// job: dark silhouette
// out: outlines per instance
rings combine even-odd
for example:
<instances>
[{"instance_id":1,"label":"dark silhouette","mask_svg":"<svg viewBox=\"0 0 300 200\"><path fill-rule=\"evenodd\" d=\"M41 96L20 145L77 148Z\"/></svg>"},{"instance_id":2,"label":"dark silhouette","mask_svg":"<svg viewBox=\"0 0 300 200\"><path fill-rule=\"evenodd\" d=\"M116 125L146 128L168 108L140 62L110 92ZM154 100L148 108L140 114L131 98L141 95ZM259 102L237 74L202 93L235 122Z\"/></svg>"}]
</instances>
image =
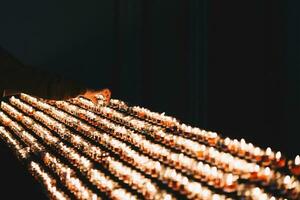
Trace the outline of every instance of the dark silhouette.
<instances>
[{"instance_id":1,"label":"dark silhouette","mask_svg":"<svg viewBox=\"0 0 300 200\"><path fill-rule=\"evenodd\" d=\"M95 102L95 94L101 93L109 99L110 97L110 92L108 89L100 90L93 90L89 89L85 86L74 81L65 79L61 76L57 74L49 72L45 72L23 64L17 59L2 48L0 46L0 72L1 70L0 79L0 94L4 96L16 94L22 92L26 93L43 98L48 99L57 100L61 100L75 97L81 95L86 97Z\"/></svg>"}]
</instances>

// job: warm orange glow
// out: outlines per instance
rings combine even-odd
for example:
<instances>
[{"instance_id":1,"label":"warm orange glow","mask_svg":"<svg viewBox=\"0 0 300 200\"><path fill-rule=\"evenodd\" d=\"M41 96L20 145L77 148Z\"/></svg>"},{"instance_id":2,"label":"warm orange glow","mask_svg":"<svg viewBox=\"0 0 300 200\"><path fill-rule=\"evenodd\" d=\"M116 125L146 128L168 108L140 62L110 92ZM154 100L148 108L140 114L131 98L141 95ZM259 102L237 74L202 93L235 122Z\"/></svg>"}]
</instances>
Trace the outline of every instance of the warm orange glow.
<instances>
[{"instance_id":1,"label":"warm orange glow","mask_svg":"<svg viewBox=\"0 0 300 200\"><path fill-rule=\"evenodd\" d=\"M131 106L117 99L112 99L109 103L104 96L98 95L93 102L83 97L79 97L66 101L47 101L24 94L19 97L11 97L8 102L1 102L0 121L0 136L16 153L22 159L29 159L29 168L34 171L34 175L40 177L45 188L55 199L68 199L65 191L58 187L61 184L78 199L99 199L100 191L112 199L159 199L172 200L177 198L177 194L183 195L190 199L207 199L222 200L242 197L248 199L276 199L273 195L271 190L266 190L271 184L287 198L300 197L300 183L293 175L287 175L287 170L278 170L282 165L278 165L279 161L285 163L285 158L280 151L274 153L270 147L264 149L247 142L244 138L240 140L228 138L222 138L218 133L205 130L182 123L164 113L157 113L138 106ZM295 166L300 165L300 159L298 155L294 160L287 162ZM56 180L44 170L42 166L46 166L55 174ZM39 156L40 160L31 160L31 152ZM16 136L23 142L18 142Z\"/></svg>"}]
</instances>

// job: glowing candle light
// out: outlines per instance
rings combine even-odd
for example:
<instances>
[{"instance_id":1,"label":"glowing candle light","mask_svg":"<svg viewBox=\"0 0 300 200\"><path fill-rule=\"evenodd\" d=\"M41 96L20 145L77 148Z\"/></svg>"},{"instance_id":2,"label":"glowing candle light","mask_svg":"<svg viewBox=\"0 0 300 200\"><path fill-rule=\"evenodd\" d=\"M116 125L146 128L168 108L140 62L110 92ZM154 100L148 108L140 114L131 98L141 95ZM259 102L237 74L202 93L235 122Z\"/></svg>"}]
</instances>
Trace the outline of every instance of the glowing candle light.
<instances>
[{"instance_id":1,"label":"glowing candle light","mask_svg":"<svg viewBox=\"0 0 300 200\"><path fill-rule=\"evenodd\" d=\"M296 156L294 161L290 161L289 164L290 171L295 175L298 176L300 176L300 156L298 155Z\"/></svg>"},{"instance_id":2,"label":"glowing candle light","mask_svg":"<svg viewBox=\"0 0 300 200\"><path fill-rule=\"evenodd\" d=\"M242 138L240 142L239 149L239 155L244 156L246 152L247 145L244 139Z\"/></svg>"},{"instance_id":3,"label":"glowing candle light","mask_svg":"<svg viewBox=\"0 0 300 200\"><path fill-rule=\"evenodd\" d=\"M260 178L263 182L264 184L268 184L271 178L272 174L272 173L269 167L266 167L263 171L260 177Z\"/></svg>"},{"instance_id":4,"label":"glowing candle light","mask_svg":"<svg viewBox=\"0 0 300 200\"><path fill-rule=\"evenodd\" d=\"M258 162L259 161L262 159L262 152L260 148L256 147L255 147L253 151L253 155L255 156L255 160Z\"/></svg>"},{"instance_id":5,"label":"glowing candle light","mask_svg":"<svg viewBox=\"0 0 300 200\"><path fill-rule=\"evenodd\" d=\"M98 189L113 199L137 199L119 184L120 180L135 192L147 199L173 199L173 192L176 191L189 199L208 199L223 200L232 195L240 197L245 196L252 200L276 199L271 196L273 192L269 186L275 187L280 200L281 196L293 199L299 198L299 183L296 176L287 176L286 168L279 171L278 167L284 166L285 160L284 155L280 152L275 152L269 147L264 150L250 143L246 143L245 138L240 140L227 138L223 139L217 133L200 129L180 122L162 113L157 113L141 107L132 107L121 101L115 100L107 104L100 104L103 99L99 95L100 105L95 105L85 98L76 98L69 101L46 101L23 94L20 100L15 97L10 99L10 104L1 103L0 122L10 129L24 142L33 146L28 149L28 156L33 147L38 146L37 150L48 149L54 152L53 156L42 158L44 163L59 176L63 178L63 183L77 196L90 199L98 199L93 192ZM296 170L300 165L300 159L298 156L288 164L292 173L296 175ZM18 149L17 143L5 134L1 135ZM63 157L66 166L54 158L58 154ZM76 177L73 168L84 176L84 181ZM56 192L55 187L48 186L58 198L61 194ZM168 191L163 190L157 181L168 186ZM101 171L102 167L109 172L109 176ZM89 183L97 187L90 191ZM99 166L95 162L101 165L101 169L95 169ZM40 146L39 141L44 141ZM87 185L85 181L89 181Z\"/></svg>"},{"instance_id":6,"label":"glowing candle light","mask_svg":"<svg viewBox=\"0 0 300 200\"><path fill-rule=\"evenodd\" d=\"M228 174L225 180L224 187L224 191L229 192L233 192L235 191L237 186L236 182L235 178L236 179L232 174Z\"/></svg>"},{"instance_id":7,"label":"glowing candle light","mask_svg":"<svg viewBox=\"0 0 300 200\"><path fill-rule=\"evenodd\" d=\"M274 162L276 163L274 163L276 167L282 168L283 167L286 165L286 161L285 156L284 158L279 150L277 153L276 151L275 158Z\"/></svg>"},{"instance_id":8,"label":"glowing candle light","mask_svg":"<svg viewBox=\"0 0 300 200\"><path fill-rule=\"evenodd\" d=\"M271 164L272 160L274 157L274 153L273 153L271 148L269 147L268 147L265 152L265 153L262 157L262 164L265 166L269 166Z\"/></svg>"},{"instance_id":9,"label":"glowing candle light","mask_svg":"<svg viewBox=\"0 0 300 200\"><path fill-rule=\"evenodd\" d=\"M288 175L284 177L283 184L287 185L288 186L291 182L291 180L290 175L289 177Z\"/></svg>"},{"instance_id":10,"label":"glowing candle light","mask_svg":"<svg viewBox=\"0 0 300 200\"><path fill-rule=\"evenodd\" d=\"M275 156L276 160L279 160L281 157L281 152L280 151L276 153Z\"/></svg>"},{"instance_id":11,"label":"glowing candle light","mask_svg":"<svg viewBox=\"0 0 300 200\"><path fill-rule=\"evenodd\" d=\"M271 148L269 146L266 150L266 154L267 156L271 156L272 152Z\"/></svg>"},{"instance_id":12,"label":"glowing candle light","mask_svg":"<svg viewBox=\"0 0 300 200\"><path fill-rule=\"evenodd\" d=\"M298 154L295 159L295 164L296 166L300 165L300 156Z\"/></svg>"}]
</instances>

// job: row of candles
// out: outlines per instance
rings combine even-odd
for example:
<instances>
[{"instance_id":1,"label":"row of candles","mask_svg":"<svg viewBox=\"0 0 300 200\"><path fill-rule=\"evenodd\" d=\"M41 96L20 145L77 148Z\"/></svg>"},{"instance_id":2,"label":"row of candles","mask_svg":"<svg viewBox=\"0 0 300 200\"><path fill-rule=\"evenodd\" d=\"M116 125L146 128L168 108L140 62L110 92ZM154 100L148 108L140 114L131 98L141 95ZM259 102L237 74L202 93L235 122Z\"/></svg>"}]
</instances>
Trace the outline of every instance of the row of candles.
<instances>
[{"instance_id":1,"label":"row of candles","mask_svg":"<svg viewBox=\"0 0 300 200\"><path fill-rule=\"evenodd\" d=\"M42 182L48 194L51 199L60 199L58 200L70 199L68 196L58 189L56 185L57 181L52 176L45 172L41 166L41 165L33 161L30 161L29 168L30 172ZM89 174L90 179L94 182L103 184L98 184L106 187L101 187L101 190L105 191L110 190L112 199L134 199L123 189L119 187L116 187L115 183L107 181L105 175L98 170L92 169ZM70 175L74 176L74 173L72 173L72 170L61 165L56 158L46 153L43 157L44 161L53 168L55 164L57 174L60 173L60 177L64 178L66 183L70 186L70 190L78 190L78 179L71 178ZM22 153L22 149L20 144L18 142L4 127L0 127L0 135L3 140L12 147L17 154ZM74 196L79 199L82 197L82 199L98 199L96 195L90 196L87 191L78 191L79 196Z\"/></svg>"},{"instance_id":2,"label":"row of candles","mask_svg":"<svg viewBox=\"0 0 300 200\"><path fill-rule=\"evenodd\" d=\"M166 135L166 131L157 126L153 125L152 125L144 121L134 118L129 115L126 116L126 115L110 108L106 107L97 107L87 104L87 101L84 99L76 99L72 100L79 105L84 107L85 108L91 109L103 116L110 118L116 122L119 123L123 124L128 127L133 128L137 131L139 131L143 133L152 133L153 138L158 138L162 136ZM185 143L187 144L184 146L190 147L193 145L196 147L193 149L202 149L200 148L199 148L199 144L187 139L182 138L182 137L181 137L176 136L172 137L179 141L180 144ZM258 149L260 148L255 148L253 153L258 156L262 154L262 150ZM276 156L278 163L281 159L281 156ZM173 138L169 138L170 141ZM202 147L206 147L203 144ZM188 148L187 151L191 151ZM195 155L198 152L194 152ZM225 155L229 155L227 154L222 154ZM277 155L280 155L280 151L279 154ZM250 149L249 152L251 152ZM202 155L201 152L200 155ZM229 159L224 159L227 160Z\"/></svg>"},{"instance_id":3,"label":"row of candles","mask_svg":"<svg viewBox=\"0 0 300 200\"><path fill-rule=\"evenodd\" d=\"M263 184L267 184L271 182L276 182L278 188L285 187L285 190L290 190L291 182L295 190L290 193L291 196L295 196L295 194L299 193L299 182L296 180L292 181L283 181L288 180L289 176L284 177L281 173L276 173L268 167L261 167L260 171L260 166L256 165L252 165L252 170L251 174L250 179L259 179L265 183ZM98 113L110 118L114 119L119 122L125 122L124 118L119 118L123 115L118 112L114 113L111 109L104 107L101 108L97 107L97 110L90 105L86 104L86 99L77 99L72 101L81 105L86 108L88 107ZM57 102L56 105L61 108L71 113L75 113L80 111L80 109L73 106L69 106L69 111L68 108L68 104L65 102ZM123 127L123 134L126 133L128 134L123 137L127 139L130 135L130 141L136 134L131 131L127 131ZM144 126L140 125L135 126L135 123L127 122L125 124L131 123L129 127L138 129ZM104 120L94 115L91 119L95 119L96 124ZM266 154L271 156L272 152L269 148L266 150ZM280 161L281 155L280 157L280 153L276 153L276 160ZM116 130L119 126L115 126L112 130ZM140 141L141 144L142 138L140 138L136 141ZM213 148L211 147L208 149L210 150ZM101 123L100 126L104 126ZM114 126L111 123L110 126Z\"/></svg>"},{"instance_id":4,"label":"row of candles","mask_svg":"<svg viewBox=\"0 0 300 200\"><path fill-rule=\"evenodd\" d=\"M86 136L96 140L102 145L113 151L121 156L122 160L136 167L147 174L151 175L153 178L157 178L166 184L173 189L178 191L186 195L191 198L209 199L213 198L218 199L225 199L225 196L216 194L206 187L197 182L190 180L179 172L172 168L164 166L157 161L150 159L146 156L142 155L135 151L130 148L129 146L105 133L102 133L95 130L91 131L91 127L81 122L82 127L81 130L82 133L86 134ZM63 122L74 128L76 128L79 122L73 117L65 115L65 116L53 107L52 108L48 106L43 107L44 104L39 104L40 101L37 101L35 106L47 113L51 115L58 120ZM46 107L49 110L45 110ZM34 101L28 102L30 103Z\"/></svg>"},{"instance_id":5,"label":"row of candles","mask_svg":"<svg viewBox=\"0 0 300 200\"><path fill-rule=\"evenodd\" d=\"M112 170L115 175L123 180L125 176L127 180L123 181L130 183L131 186L140 190L141 193L150 199L165 199L163 198L169 199L168 196L172 197L171 195L159 190L156 186L151 183L151 181L135 171L130 169L122 164L112 159L108 159L110 160L105 160L105 163L101 163L107 166L111 170ZM69 139L68 141L78 148L84 152L89 155L89 151L94 150L98 150L93 152L92 158L99 157L99 148L91 144L85 145L89 143L83 139L79 136L72 133L61 124L54 120L50 117L39 111L35 111L32 115L51 129L56 129L53 127L62 127L58 133L63 136L69 135ZM22 107L22 102L16 99L12 98L11 102L19 108L21 109L27 106ZM8 110L8 112L12 112L13 108L8 105L4 103L3 104L2 108ZM123 170L116 170L116 166L120 167L121 165ZM94 159L96 162L100 160Z\"/></svg>"},{"instance_id":6,"label":"row of candles","mask_svg":"<svg viewBox=\"0 0 300 200\"><path fill-rule=\"evenodd\" d=\"M70 118L70 116L65 115L67 114L61 114L63 113L57 114L62 111L59 111L53 108L49 107L49 105L45 106L44 107L44 103L39 103L39 101L35 102L37 107L38 107L46 112L48 112L44 109L48 109L49 112L50 110L52 111L48 113L52 113L54 116L55 117L59 119L57 120L64 121L69 118ZM85 126L84 131L87 133L85 134L89 134L91 133L91 129L92 127L87 126L83 124L80 124ZM120 144L118 145L118 142L115 142L115 143L111 141L111 142L116 145L109 146L110 148L114 148L114 146L121 146L123 144L119 142ZM77 126L75 125L79 123L74 123L75 121L76 120L72 117L73 119L70 120L71 122L70 126ZM232 176L228 176L228 181L229 183L231 179L232 181ZM213 175L216 168L212 168L212 173ZM94 119L94 117L89 111L89 115ZM103 133L102 138L105 138L106 134L104 134ZM73 109L73 114L77 114L76 113ZM82 116L83 113L82 112L80 116ZM59 112L57 113L55 115L55 112ZM72 107L74 108L74 106L69 106ZM95 131L92 132L95 133ZM118 151L117 148L116 151ZM114 128L113 126L112 129Z\"/></svg>"},{"instance_id":7,"label":"row of candles","mask_svg":"<svg viewBox=\"0 0 300 200\"><path fill-rule=\"evenodd\" d=\"M253 171L257 169L262 172L264 168L263 167L261 171L259 166L253 163L250 163L242 159L235 157L228 153L220 152L216 149L212 147L207 148L207 146L203 145L179 136L174 136L158 130L157 132L152 131L153 137L155 140L159 137L163 138L162 142L170 147L174 147L174 144L183 147L179 150L186 150L186 153L193 155L197 154L197 158L213 164L227 171L233 171L241 175L248 175L247 178L252 178L248 176L250 176ZM119 122L126 121L124 116L122 119L120 113L108 108L98 108L96 112L100 114L115 120ZM139 130L144 127L149 127L142 121L133 119L125 123L130 127ZM91 119L96 119L95 122L98 126L113 126L113 131L119 126L116 126L112 123L110 123L97 116L89 116L93 118ZM77 109L79 113L81 108L77 108L69 105L69 110L66 110L68 106L66 102L58 102L55 104L61 108L71 113L75 113ZM125 129L128 135L124 137L138 135L130 130ZM264 174L265 173L261 173L260 176L253 178L265 179ZM81 98L77 100L73 100L80 104ZM83 101L81 104L87 106ZM81 113L85 110L81 109ZM161 142L160 138L157 142ZM65 104L65 106L61 105Z\"/></svg>"},{"instance_id":8,"label":"row of candles","mask_svg":"<svg viewBox=\"0 0 300 200\"><path fill-rule=\"evenodd\" d=\"M251 159L257 162L262 161L259 163L263 166L280 167L284 167L285 163L285 158L281 156L281 152L274 153L269 147L264 151L257 147L254 147L251 143L247 144L243 138L240 143L236 140L231 140L227 137L225 140L221 140L224 147L225 152L227 150L232 153L246 158ZM78 98L71 101L87 109L89 109L104 116L112 119L119 123L122 123L132 128L136 128L138 130L152 132L155 125L145 126L146 122L133 119L129 114L127 116L120 112L116 111L112 111L112 108L116 108L119 110L125 111L132 110L124 102L117 100L112 100L111 103L111 108L105 107L100 107L90 103L86 99L82 98ZM289 167L294 175L298 175L300 173L298 171L300 166L299 163L299 156L296 156L295 162L289 161ZM192 128L183 124L182 123L181 129L185 129L186 132L191 132ZM262 178L265 179L264 174L272 174L269 168L264 168L264 172ZM204 132L205 133L211 133L209 134L201 134L211 136L210 138L217 138L217 134L210 132ZM282 180L282 176L277 173L276 179ZM193 128L194 132L199 133L201 129ZM147 117L149 119L152 112L148 110L151 114ZM256 165L254 169L259 169ZM209 136L208 138L206 141L209 141ZM290 176L286 176L285 179L289 177ZM271 180L268 177L267 180ZM148 129L143 129L145 127ZM149 126L151 128L149 131ZM157 114L153 116L157 116Z\"/></svg>"},{"instance_id":9,"label":"row of candles","mask_svg":"<svg viewBox=\"0 0 300 200\"><path fill-rule=\"evenodd\" d=\"M131 107L124 102L120 100L115 99L111 99L108 106L115 109L128 113L135 116L139 118L161 126L164 127L169 128L175 131L175 130L180 131L184 134L188 136L189 138L194 137L200 140L206 141L210 143L211 144L216 144L218 140L220 137L214 132L202 130L198 128L192 128L192 127L179 122L179 121L172 117L168 116L166 116L165 113L158 114L160 113L153 112L148 109L142 107L136 106ZM100 98L99 101L103 101Z\"/></svg>"},{"instance_id":10,"label":"row of candles","mask_svg":"<svg viewBox=\"0 0 300 200\"><path fill-rule=\"evenodd\" d=\"M173 135L166 132L162 129L158 128L151 128L152 131L149 130L150 125L143 121L131 118L130 120L126 121L126 117L121 117L120 113L108 108L104 108L102 109L98 108L96 112L104 116L120 123L125 123L127 126L139 131L143 134L145 134L152 137L154 141L158 142L171 148L174 148L183 152L190 156L199 160L204 160L219 167L224 169L226 171L234 171L235 174L250 173L251 171L256 165L252 163L247 162L246 160L235 157L230 154L225 152L221 152L217 149L213 147L208 147L205 145L178 135ZM100 119L100 117L96 118L96 114L95 116L90 116L91 120L92 118L97 119L95 122L99 127L111 126L114 125L107 120ZM85 107L87 109L88 107L83 98L75 99L74 102ZM84 112L84 109L79 109L79 111ZM127 129L131 135L133 132Z\"/></svg>"},{"instance_id":11,"label":"row of candles","mask_svg":"<svg viewBox=\"0 0 300 200\"><path fill-rule=\"evenodd\" d=\"M173 133L179 132L179 134L188 138L195 138L200 141L210 146L218 147L222 150L238 156L243 157L250 160L272 168L283 168L286 164L286 160L279 150L277 153L268 148L265 150L255 146L251 143L247 143L243 138L239 141L235 139L226 138L224 139L214 132L202 130L196 127L192 127L185 124L179 122L173 118L160 114L153 112L147 109L136 106L132 107L128 106L125 102L115 99L111 99L109 106L119 111L125 112L129 114L137 117L141 119L149 121L153 123L151 127L153 129L154 125L171 128L175 126L177 131L173 131ZM300 158L298 154L294 161L289 161L288 166L293 175L300 176ZM82 98L78 99L75 99L76 101L80 100L80 103L91 108L95 107L95 105L88 103L87 104L88 100ZM103 110L103 107L98 107L95 111ZM165 124L172 124L172 127L169 127ZM116 115L122 116L120 112ZM169 120L169 122L164 122Z\"/></svg>"},{"instance_id":12,"label":"row of candles","mask_svg":"<svg viewBox=\"0 0 300 200\"><path fill-rule=\"evenodd\" d=\"M60 179L61 182L73 193L76 198L81 199L99 199L99 197L88 188L85 185L76 175L75 171L61 162L59 159L52 155L48 153L42 153L46 151L45 147L40 144L37 139L32 139L33 136L25 130L19 125L15 123L2 112L0 112L0 120L2 123L3 119L7 120L7 119L11 120L9 124L4 124L11 129L14 133L15 134L21 138L23 142L24 142L31 148L33 152L38 153L40 154L42 159L41 159L45 165L51 169L56 174L57 174ZM16 125L19 129L20 127L24 130L21 132L16 131L15 127ZM34 147L37 145L42 147L38 150ZM26 139L24 138L28 137L31 139Z\"/></svg>"},{"instance_id":13,"label":"row of candles","mask_svg":"<svg viewBox=\"0 0 300 200\"><path fill-rule=\"evenodd\" d=\"M44 187L48 194L50 198L54 199L67 200L71 198L61 190L62 189L57 186L57 183L53 176L46 172L45 169L40 165L41 164L31 160L28 165L29 170L32 175L38 180L39 180ZM12 134L7 131L3 126L0 126L0 138L12 149L14 153L18 155L18 158L22 161L24 161L28 159L29 155L29 151L24 151L24 149L28 149L22 145L14 138Z\"/></svg>"},{"instance_id":14,"label":"row of candles","mask_svg":"<svg viewBox=\"0 0 300 200\"><path fill-rule=\"evenodd\" d=\"M88 137L97 141L104 146L118 154L124 162L127 162L138 169L168 184L170 188L177 190L191 198L200 197L204 199L224 199L226 196L216 194L211 190L204 186L199 182L191 180L183 174L187 173L195 178L212 185L213 187L222 189L226 192L236 191L241 195L247 196L250 199L276 198L265 192L262 188L245 186L246 187L237 189L238 181L238 177L243 178L256 179L268 184L275 180L278 187L287 194L290 198L297 198L299 193L299 183L294 176L284 176L271 168L245 161L246 160L231 156L234 158L242 160L252 165L251 177L232 175L230 171L224 172L224 168L212 161L216 160L218 156L205 160L214 165L203 164L198 157L192 156L187 151L183 154L174 152L172 144L164 143L165 138L158 140L150 140L140 133L144 126L143 121L119 112L114 113L115 110L105 106L97 107L97 111L91 107L87 110L72 104L58 101L54 102L58 109L36 98L24 94L20 96L27 104L14 97L9 100L12 104L44 124L57 133L86 155L96 161L101 162L116 176L125 182L127 181L132 188L136 187L128 178L124 179L119 171L129 173L135 171L109 156L103 162L100 152L102 152L98 147L90 145L90 143L66 128L64 124L70 126ZM17 120L32 127L32 132L45 132L38 123L33 123L30 117L24 116L8 104L3 103L2 108L13 117ZM72 154L72 152L65 155L62 151L64 146L59 147L58 144L64 144L58 142L59 138L54 139L53 135L43 133L43 140L55 142L54 148L60 149L59 153L65 156ZM9 121L0 113L2 123L15 131L25 132L13 121ZM214 155L213 150L220 151L216 148L210 147L197 143L205 148L203 152ZM151 197L151 193L144 193L141 191L151 191L155 186L148 186L147 190L138 190L144 195ZM107 133L100 132L92 126L88 125L85 121L97 126L106 131ZM32 142L33 138L29 136L23 137L36 146L39 147L38 142ZM278 153L274 154L270 149L266 149L265 154L276 157ZM133 149L122 141L124 141L138 148L141 153ZM172 194L163 193L167 199L172 199ZM185 141L198 143L195 141L181 137ZM84 166L84 162L75 164L77 167ZM165 135L172 135L163 129L158 130L163 131ZM42 110L43 112L36 110L27 103ZM130 131L127 126L137 130L137 132ZM95 114L95 112L111 120L108 120ZM82 103L78 97L74 103ZM112 122L114 121L125 125L124 127ZM199 191L192 191L192 188L202 189ZM153 169L150 165L154 165L158 169ZM259 189L260 198L256 197ZM67 114L59 109L64 110L72 115ZM53 119L52 117L56 118L60 123ZM149 179L143 183L151 182ZM145 162L151 163L148 166ZM235 175L240 173L233 172ZM134 175L135 178L140 176Z\"/></svg>"},{"instance_id":15,"label":"row of candles","mask_svg":"<svg viewBox=\"0 0 300 200\"><path fill-rule=\"evenodd\" d=\"M100 199L98 195L92 191L87 187L85 185L82 180L81 180L77 177L76 173L73 169L68 166L64 164L57 158L53 155L47 152L48 153L46 153L42 155L42 159L46 166L47 166L55 172L59 177L61 182L65 184L72 193L79 199L94 199L92 200Z\"/></svg>"},{"instance_id":16,"label":"row of candles","mask_svg":"<svg viewBox=\"0 0 300 200\"><path fill-rule=\"evenodd\" d=\"M99 162L108 168L114 175L142 193L146 199L173 199L171 195L166 193L165 191L161 191L156 185L152 183L150 179L148 179L136 171L111 158L103 158L103 152L97 147L91 144L90 144L81 137L70 132L64 125L57 122L52 118L39 111L37 111L32 113L33 117L42 122L47 126L52 129L55 127L62 127L60 134L64 137L77 148L90 155L90 150L94 150L91 157L94 160ZM47 144L58 150L60 154L66 157L72 161L72 163L84 173L88 175L91 170L91 162L86 158L80 155L70 148L66 146L61 142L57 143L52 140L48 140ZM46 137L51 138L51 132L44 128L39 130L35 130L31 127L27 127L29 128L45 140L47 141ZM2 103L2 109L9 113L12 115L20 114L15 109L6 103ZM13 101L21 110L22 108L21 104L16 104L15 98ZM97 185L97 181L93 183L98 186L103 190L103 186ZM110 181L108 185L113 185ZM98 159L102 156L102 160ZM115 185L112 189L117 187ZM23 120L26 116L22 117ZM106 191L111 192L113 191Z\"/></svg>"},{"instance_id":17,"label":"row of candles","mask_svg":"<svg viewBox=\"0 0 300 200\"><path fill-rule=\"evenodd\" d=\"M69 197L61 191L57 189L57 188L55 185L55 179L43 170L39 164L33 161L32 161L29 166L29 170L36 179L40 180L45 187L51 199L58 199L65 200L69 199Z\"/></svg>"},{"instance_id":18,"label":"row of candles","mask_svg":"<svg viewBox=\"0 0 300 200\"><path fill-rule=\"evenodd\" d=\"M112 123L98 116L92 116L83 114L79 115L81 113L85 110L70 104L66 102L57 102L56 105L60 108L68 112L76 114L86 121L91 121L91 116L95 125L101 125L101 127L106 127L103 129L110 130L109 133L113 136L129 143L138 148L145 154L164 163L177 169L187 173L204 182L206 182L210 185L217 188L225 188L225 191L231 192L236 190L237 184L237 176L233 176L232 174L224 172L210 165L189 157L181 153L172 152L171 150L161 145L152 142L148 140L143 136L135 133L117 124Z\"/></svg>"}]
</instances>

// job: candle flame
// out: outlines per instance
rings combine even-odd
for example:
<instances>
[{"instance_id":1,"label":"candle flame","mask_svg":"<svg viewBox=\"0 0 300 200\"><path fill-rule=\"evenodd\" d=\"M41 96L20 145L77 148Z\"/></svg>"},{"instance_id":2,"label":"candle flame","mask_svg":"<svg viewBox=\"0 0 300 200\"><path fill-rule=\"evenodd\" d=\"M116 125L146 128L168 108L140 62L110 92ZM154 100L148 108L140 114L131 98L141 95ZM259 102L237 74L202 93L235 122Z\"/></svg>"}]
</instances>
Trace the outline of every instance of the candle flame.
<instances>
[{"instance_id":1,"label":"candle flame","mask_svg":"<svg viewBox=\"0 0 300 200\"><path fill-rule=\"evenodd\" d=\"M275 156L277 161L278 160L281 158L281 153L282 152L278 151Z\"/></svg>"},{"instance_id":2,"label":"candle flame","mask_svg":"<svg viewBox=\"0 0 300 200\"><path fill-rule=\"evenodd\" d=\"M254 172L258 172L260 168L259 165L255 165L254 170Z\"/></svg>"},{"instance_id":3,"label":"candle flame","mask_svg":"<svg viewBox=\"0 0 300 200\"><path fill-rule=\"evenodd\" d=\"M226 179L226 184L228 185L232 185L233 183L233 175L231 174L229 174Z\"/></svg>"},{"instance_id":4,"label":"candle flame","mask_svg":"<svg viewBox=\"0 0 300 200\"><path fill-rule=\"evenodd\" d=\"M220 200L221 199L219 195L215 194L212 196L212 200Z\"/></svg>"},{"instance_id":5,"label":"candle flame","mask_svg":"<svg viewBox=\"0 0 300 200\"><path fill-rule=\"evenodd\" d=\"M211 172L212 176L216 177L218 173L216 166L215 168L214 166L211 170Z\"/></svg>"},{"instance_id":6,"label":"candle flame","mask_svg":"<svg viewBox=\"0 0 300 200\"><path fill-rule=\"evenodd\" d=\"M246 143L244 138L241 139L241 144L246 144Z\"/></svg>"},{"instance_id":7,"label":"candle flame","mask_svg":"<svg viewBox=\"0 0 300 200\"><path fill-rule=\"evenodd\" d=\"M224 141L225 145L229 145L230 144L230 140L227 136Z\"/></svg>"},{"instance_id":8,"label":"candle flame","mask_svg":"<svg viewBox=\"0 0 300 200\"><path fill-rule=\"evenodd\" d=\"M272 173L271 172L269 167L266 167L264 171L264 173L267 177L268 176Z\"/></svg>"},{"instance_id":9,"label":"candle flame","mask_svg":"<svg viewBox=\"0 0 300 200\"><path fill-rule=\"evenodd\" d=\"M289 184L291 180L290 176L286 175L288 176L285 176L284 181L283 179L284 184L288 185Z\"/></svg>"},{"instance_id":10,"label":"candle flame","mask_svg":"<svg viewBox=\"0 0 300 200\"><path fill-rule=\"evenodd\" d=\"M300 165L300 156L298 154L295 159L295 165Z\"/></svg>"},{"instance_id":11,"label":"candle flame","mask_svg":"<svg viewBox=\"0 0 300 200\"><path fill-rule=\"evenodd\" d=\"M260 150L257 146L254 150L254 155L256 155L256 156L260 155Z\"/></svg>"},{"instance_id":12,"label":"candle flame","mask_svg":"<svg viewBox=\"0 0 300 200\"><path fill-rule=\"evenodd\" d=\"M261 193L260 188L256 187L255 187L252 192L253 192L253 195L256 196L257 196Z\"/></svg>"},{"instance_id":13,"label":"candle flame","mask_svg":"<svg viewBox=\"0 0 300 200\"><path fill-rule=\"evenodd\" d=\"M266 155L269 156L271 155L272 151L270 147L269 146L266 150Z\"/></svg>"},{"instance_id":14,"label":"candle flame","mask_svg":"<svg viewBox=\"0 0 300 200\"><path fill-rule=\"evenodd\" d=\"M249 148L253 149L254 147L255 146L251 143L248 144Z\"/></svg>"}]
</instances>

